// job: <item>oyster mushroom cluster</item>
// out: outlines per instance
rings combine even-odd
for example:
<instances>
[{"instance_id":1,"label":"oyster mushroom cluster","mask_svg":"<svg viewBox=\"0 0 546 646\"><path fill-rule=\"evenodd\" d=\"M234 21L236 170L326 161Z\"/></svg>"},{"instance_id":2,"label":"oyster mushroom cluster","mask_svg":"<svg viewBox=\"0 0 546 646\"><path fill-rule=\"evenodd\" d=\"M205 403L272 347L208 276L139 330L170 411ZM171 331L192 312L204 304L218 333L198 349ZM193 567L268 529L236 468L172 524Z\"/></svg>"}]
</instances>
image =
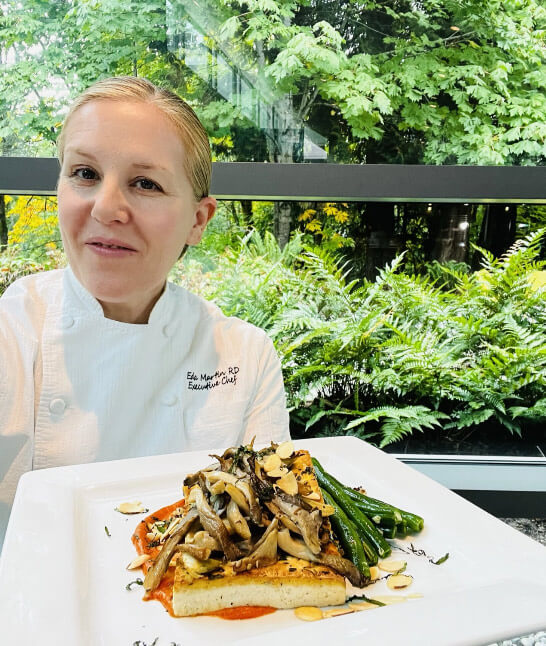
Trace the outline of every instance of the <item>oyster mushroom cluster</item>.
<instances>
[{"instance_id":1,"label":"oyster mushroom cluster","mask_svg":"<svg viewBox=\"0 0 546 646\"><path fill-rule=\"evenodd\" d=\"M257 451L251 445L228 449L220 456L214 456L216 463L186 477L184 481L185 504L167 522L159 521L151 526L148 538L161 549L144 577L144 589L149 592L158 587L173 558L181 559L189 576L212 573L229 563L236 573L272 565L282 558L290 556L325 565L347 578L354 586L361 587L366 584L359 570L332 547L331 527L328 518L335 510L325 504L316 481L309 455L306 451L295 451L291 441L276 445Z\"/></svg>"}]
</instances>

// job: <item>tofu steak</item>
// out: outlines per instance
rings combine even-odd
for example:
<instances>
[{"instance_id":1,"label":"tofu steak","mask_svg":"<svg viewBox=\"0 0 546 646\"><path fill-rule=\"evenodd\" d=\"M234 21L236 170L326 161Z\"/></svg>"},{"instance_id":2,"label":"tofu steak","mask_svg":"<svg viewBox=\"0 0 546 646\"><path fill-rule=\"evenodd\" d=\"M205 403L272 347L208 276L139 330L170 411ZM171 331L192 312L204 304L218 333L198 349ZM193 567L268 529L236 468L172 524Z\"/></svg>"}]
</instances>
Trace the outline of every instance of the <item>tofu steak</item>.
<instances>
[{"instance_id":1,"label":"tofu steak","mask_svg":"<svg viewBox=\"0 0 546 646\"><path fill-rule=\"evenodd\" d=\"M241 606L265 606L275 608L291 608L299 606L326 606L344 604L346 599L346 577L354 586L361 587L367 583L353 564L342 557L332 538L329 516L334 510L325 504L307 451L295 451L291 442L256 451L251 445L227 449L222 456L214 456L218 462L184 479L184 504L173 507L173 514L154 522L154 513L144 521L148 545L135 545L140 553L147 552L155 556L144 565L146 598L154 598L154 591L160 588L169 595L172 586L172 614L179 617L203 614Z\"/></svg>"}]
</instances>

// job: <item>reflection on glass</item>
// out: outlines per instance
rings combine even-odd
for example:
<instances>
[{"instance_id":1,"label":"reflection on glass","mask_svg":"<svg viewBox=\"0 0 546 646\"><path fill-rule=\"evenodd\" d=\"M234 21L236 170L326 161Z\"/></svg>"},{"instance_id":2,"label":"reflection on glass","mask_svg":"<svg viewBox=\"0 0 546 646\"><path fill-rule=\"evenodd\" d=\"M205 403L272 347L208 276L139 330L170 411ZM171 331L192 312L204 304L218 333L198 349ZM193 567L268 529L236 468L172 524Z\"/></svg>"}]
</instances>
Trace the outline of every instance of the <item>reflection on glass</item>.
<instances>
[{"instance_id":1,"label":"reflection on glass","mask_svg":"<svg viewBox=\"0 0 546 646\"><path fill-rule=\"evenodd\" d=\"M169 49L175 53L189 68L248 122L248 126L260 132L267 144L267 156L253 161L295 162L325 162L327 158L327 139L304 124L302 117L295 111L291 95L276 92L273 77L266 77L260 64L259 53L252 57L252 50L242 49L238 41L225 37L225 23L222 27L212 7L209 14L203 4L198 6L190 0L167 2L167 28Z\"/></svg>"}]
</instances>

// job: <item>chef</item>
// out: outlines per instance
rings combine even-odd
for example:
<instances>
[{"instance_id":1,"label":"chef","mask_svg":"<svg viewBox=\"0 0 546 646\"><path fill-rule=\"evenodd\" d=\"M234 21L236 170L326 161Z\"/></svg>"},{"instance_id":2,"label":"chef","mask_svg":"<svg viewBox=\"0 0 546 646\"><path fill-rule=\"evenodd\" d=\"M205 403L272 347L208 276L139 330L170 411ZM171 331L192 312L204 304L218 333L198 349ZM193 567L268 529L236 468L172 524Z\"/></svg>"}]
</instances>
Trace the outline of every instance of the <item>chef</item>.
<instances>
[{"instance_id":1,"label":"chef","mask_svg":"<svg viewBox=\"0 0 546 646\"><path fill-rule=\"evenodd\" d=\"M200 449L219 449L256 439L256 444L289 439L288 420L280 363L269 339L262 330L235 318L227 317L214 305L167 281L168 273L187 245L197 245L217 206L210 194L211 156L207 135L191 108L177 96L140 78L120 77L97 82L76 99L67 116L57 144L61 168L58 186L59 223L69 267L25 277L12 284L0 299L0 546L17 484L21 474L32 469Z\"/></svg>"}]
</instances>

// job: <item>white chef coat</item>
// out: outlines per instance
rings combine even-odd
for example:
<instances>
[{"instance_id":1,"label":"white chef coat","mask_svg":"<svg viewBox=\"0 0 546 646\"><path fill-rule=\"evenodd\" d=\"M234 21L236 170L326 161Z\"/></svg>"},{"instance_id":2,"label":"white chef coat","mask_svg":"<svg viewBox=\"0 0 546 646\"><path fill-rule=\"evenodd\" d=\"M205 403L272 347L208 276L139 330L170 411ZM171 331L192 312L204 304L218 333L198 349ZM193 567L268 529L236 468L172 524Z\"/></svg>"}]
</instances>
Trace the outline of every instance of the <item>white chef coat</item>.
<instances>
[{"instance_id":1,"label":"white chef coat","mask_svg":"<svg viewBox=\"0 0 546 646\"><path fill-rule=\"evenodd\" d=\"M200 449L220 449L249 442L255 435L256 445L289 439L288 419L280 364L271 342L264 331L238 319L224 316L218 307L169 282L153 309L147 324L128 324L105 318L99 302L81 285L69 268L28 276L13 283L0 299L0 546L18 479L27 470L81 463Z\"/></svg>"}]
</instances>

